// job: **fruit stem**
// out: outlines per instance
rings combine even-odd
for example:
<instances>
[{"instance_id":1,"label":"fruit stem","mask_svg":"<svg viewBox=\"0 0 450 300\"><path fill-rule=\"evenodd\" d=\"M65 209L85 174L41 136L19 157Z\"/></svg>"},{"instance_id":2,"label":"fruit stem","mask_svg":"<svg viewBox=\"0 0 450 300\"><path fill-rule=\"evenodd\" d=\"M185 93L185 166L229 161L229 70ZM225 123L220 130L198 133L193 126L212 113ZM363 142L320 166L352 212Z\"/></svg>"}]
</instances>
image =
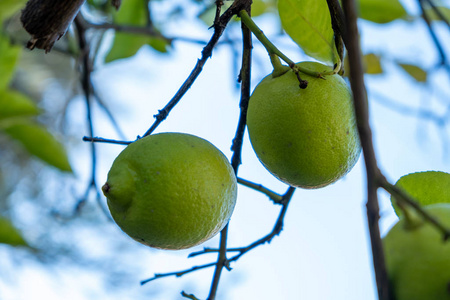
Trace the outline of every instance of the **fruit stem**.
<instances>
[{"instance_id":1,"label":"fruit stem","mask_svg":"<svg viewBox=\"0 0 450 300\"><path fill-rule=\"evenodd\" d=\"M269 54L272 65L274 69L272 73L272 77L275 78L280 76L286 73L290 69L288 66L282 65L279 57L275 54Z\"/></svg>"},{"instance_id":2,"label":"fruit stem","mask_svg":"<svg viewBox=\"0 0 450 300\"><path fill-rule=\"evenodd\" d=\"M242 21L252 32L255 36L263 45L271 58L272 64L273 64L272 56L275 55L282 59L283 61L287 63L290 68L297 74L300 72L311 76L320 78L324 75L332 75L336 73L340 68L340 61L338 64L339 69L335 67L335 70L328 72L315 72L297 65L283 53L268 39L260 28L256 24L251 18L245 10L241 10L238 14ZM275 73L276 71L276 66L274 65Z\"/></svg>"}]
</instances>

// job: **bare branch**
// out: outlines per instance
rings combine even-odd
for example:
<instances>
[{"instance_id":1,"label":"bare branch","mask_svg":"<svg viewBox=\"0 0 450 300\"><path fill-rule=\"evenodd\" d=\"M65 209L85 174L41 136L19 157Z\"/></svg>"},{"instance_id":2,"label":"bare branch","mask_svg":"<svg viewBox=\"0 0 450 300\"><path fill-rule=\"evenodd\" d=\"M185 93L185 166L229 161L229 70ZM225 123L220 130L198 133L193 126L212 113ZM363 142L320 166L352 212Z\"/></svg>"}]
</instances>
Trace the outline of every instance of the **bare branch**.
<instances>
[{"instance_id":1,"label":"bare branch","mask_svg":"<svg viewBox=\"0 0 450 300\"><path fill-rule=\"evenodd\" d=\"M268 234L245 247L233 248L228 248L226 252L239 252L238 254L228 259L228 262L237 261L241 256L257 247L266 243L270 243L274 237L280 234L283 228L284 220L288 207L293 195L295 188L293 187L289 187L285 194L282 197L281 203L282 207L279 214L272 231ZM190 253L189 257L192 257L209 253L214 253L219 251L218 249L204 248L204 250L202 251Z\"/></svg>"},{"instance_id":2,"label":"bare branch","mask_svg":"<svg viewBox=\"0 0 450 300\"><path fill-rule=\"evenodd\" d=\"M379 207L377 194L378 184L378 179L382 176L377 164L373 144L371 129L369 123L368 102L367 102L362 63L361 53L359 45L359 36L357 24L357 14L354 0L342 0L345 16L346 30L343 36L346 47L348 51L350 72L350 80L353 93L355 111L359 135L364 156L367 176L367 208L368 224L371 242L376 281L377 282L378 294L380 300L390 300L389 285L384 255L379 226Z\"/></svg>"},{"instance_id":3,"label":"bare branch","mask_svg":"<svg viewBox=\"0 0 450 300\"><path fill-rule=\"evenodd\" d=\"M423 20L424 20L427 26L427 28L432 39L434 43L440 57L440 65L444 66L449 74L450 74L450 65L447 61L447 56L437 36L432 27L431 22L427 14L426 13L423 3L424 0L417 0L421 10Z\"/></svg>"},{"instance_id":4,"label":"bare branch","mask_svg":"<svg viewBox=\"0 0 450 300\"><path fill-rule=\"evenodd\" d=\"M192 267L192 268L181 271L167 273L163 273L155 274L154 277L141 281L141 285L142 285L160 278L173 276L180 277L189 273L199 270L211 267L216 265L215 261L212 263L206 264Z\"/></svg>"},{"instance_id":5,"label":"bare branch","mask_svg":"<svg viewBox=\"0 0 450 300\"><path fill-rule=\"evenodd\" d=\"M97 137L90 137L84 136L82 140L88 142L97 142L114 144L127 145L132 143L134 141L122 141L110 139L108 139Z\"/></svg>"},{"instance_id":6,"label":"bare branch","mask_svg":"<svg viewBox=\"0 0 450 300\"><path fill-rule=\"evenodd\" d=\"M150 135L159 125L164 120L165 120L170 112L178 103L195 81L198 76L201 72L206 62L211 56L213 50L230 20L243 6L242 2L248 1L247 0L235 1L222 15L221 15L217 24L214 24L214 33L207 45L202 49L202 57L198 61L188 77L174 96L163 109L159 110L158 114L154 116L156 120L143 136Z\"/></svg>"}]
</instances>

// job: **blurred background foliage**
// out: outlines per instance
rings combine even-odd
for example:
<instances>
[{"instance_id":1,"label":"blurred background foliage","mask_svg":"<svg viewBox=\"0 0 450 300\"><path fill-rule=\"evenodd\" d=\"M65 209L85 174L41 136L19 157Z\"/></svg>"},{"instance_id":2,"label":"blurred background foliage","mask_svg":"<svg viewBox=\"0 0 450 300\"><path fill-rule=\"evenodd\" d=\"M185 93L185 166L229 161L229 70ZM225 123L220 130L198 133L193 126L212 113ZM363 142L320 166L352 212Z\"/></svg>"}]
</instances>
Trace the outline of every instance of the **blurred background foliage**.
<instances>
[{"instance_id":1,"label":"blurred background foliage","mask_svg":"<svg viewBox=\"0 0 450 300\"><path fill-rule=\"evenodd\" d=\"M144 267L135 261L126 269L115 261L131 259L137 251L147 250L110 237L116 233L105 210L104 200L89 187L89 173L92 169L89 146L80 139L88 133L87 121L80 108L75 116L70 111L82 103L82 91L80 85L79 49L76 30L72 27L48 55L39 50L29 51L24 48L29 37L20 24L20 11L27 1L21 0L0 0L0 255L0 280L6 280L21 264L38 263L50 268L63 264L89 269L99 274L106 286L125 288L136 279L130 275L136 270ZM215 2L204 0L179 1L145 0L123 0L120 10L116 11L107 0L87 0L81 11L88 33L94 73L108 64L134 56L143 47L151 48L155 52L170 56L177 40L201 45L207 42L196 36L177 35L171 24L198 23L207 31L214 18ZM438 53L434 61L418 56L415 60L390 53L389 47L380 47L378 52L367 52L362 48L367 76L381 76L393 70L399 70L412 80L409 84L434 86L433 73L450 71L446 56ZM358 0L361 20L382 25L394 22L426 25L422 15L409 13L399 0ZM447 26L450 19L450 4L445 1L418 1L422 4L430 26ZM447 125L450 107L449 96L444 93L437 111L426 110L431 121L442 127ZM253 0L252 15L277 18L276 0ZM95 105L109 115L109 104L98 95ZM407 106L384 101L388 105L404 113L409 111ZM272 39L276 40L284 34L280 26ZM233 42L225 38L219 47ZM240 26L236 19L230 26ZM418 111L411 108L412 113L420 115ZM226 1L225 8L232 2ZM262 56L254 59L267 59Z\"/></svg>"}]
</instances>

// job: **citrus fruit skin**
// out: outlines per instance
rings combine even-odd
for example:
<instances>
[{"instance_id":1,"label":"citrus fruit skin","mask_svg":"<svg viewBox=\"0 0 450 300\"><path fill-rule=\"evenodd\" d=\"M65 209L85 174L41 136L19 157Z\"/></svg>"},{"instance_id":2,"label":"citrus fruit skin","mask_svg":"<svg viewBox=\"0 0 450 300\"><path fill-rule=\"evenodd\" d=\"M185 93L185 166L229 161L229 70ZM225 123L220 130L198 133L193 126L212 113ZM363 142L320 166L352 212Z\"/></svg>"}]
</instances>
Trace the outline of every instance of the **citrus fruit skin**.
<instances>
[{"instance_id":1,"label":"citrus fruit skin","mask_svg":"<svg viewBox=\"0 0 450 300\"><path fill-rule=\"evenodd\" d=\"M397 181L395 185L405 190L412 197L422 205L428 205L438 203L450 203L450 174L439 171L427 171L423 172L417 172L408 174L403 176ZM394 208L397 215L401 215L401 211L397 206L395 197L390 197Z\"/></svg>"},{"instance_id":2,"label":"citrus fruit skin","mask_svg":"<svg viewBox=\"0 0 450 300\"><path fill-rule=\"evenodd\" d=\"M418 226L412 227L408 226L405 218L401 217L399 221L388 233L383 240L387 269L391 286L392 293L395 295L394 299L399 300L450 300L450 241L444 242L442 233L429 223L424 221ZM425 207L426 211L439 220L442 224L448 228L450 227L450 204L434 204Z\"/></svg>"},{"instance_id":3,"label":"citrus fruit skin","mask_svg":"<svg viewBox=\"0 0 450 300\"><path fill-rule=\"evenodd\" d=\"M164 249L183 249L195 246L209 239L219 232L229 221L235 205L237 194L237 184L233 169L222 152L206 140L192 135L180 133L162 133L145 137L127 146L114 161L103 189L112 217L122 230L135 240L149 246Z\"/></svg>"},{"instance_id":4,"label":"citrus fruit skin","mask_svg":"<svg viewBox=\"0 0 450 300\"><path fill-rule=\"evenodd\" d=\"M307 89L300 89L298 80L294 71L290 70L284 74L274 78L270 75L266 76L257 86L251 95L247 115L248 130L252 146L262 164L275 176L282 181L293 186L305 188L319 188L333 183L350 171L357 161L360 153L360 146L355 119L351 94L344 80L339 75L330 75L319 78L300 73L302 79L308 81ZM318 72L329 71L326 66L313 62L302 62L297 65Z\"/></svg>"}]
</instances>

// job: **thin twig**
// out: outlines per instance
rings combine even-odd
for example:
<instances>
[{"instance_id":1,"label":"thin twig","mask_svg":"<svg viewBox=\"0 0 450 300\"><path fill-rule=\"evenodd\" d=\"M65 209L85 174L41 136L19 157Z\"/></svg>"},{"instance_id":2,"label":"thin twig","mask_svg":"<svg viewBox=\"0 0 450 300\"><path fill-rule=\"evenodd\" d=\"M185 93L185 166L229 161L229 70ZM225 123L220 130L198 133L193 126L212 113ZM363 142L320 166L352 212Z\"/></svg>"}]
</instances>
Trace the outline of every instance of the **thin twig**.
<instances>
[{"instance_id":1,"label":"thin twig","mask_svg":"<svg viewBox=\"0 0 450 300\"><path fill-rule=\"evenodd\" d=\"M423 3L424 0L417 0L420 8L421 9L422 17L426 24L430 35L434 43L440 57L440 65L444 66L448 73L450 74L450 65L447 61L447 57L445 52L435 32L432 27L431 22L425 10Z\"/></svg>"},{"instance_id":2,"label":"thin twig","mask_svg":"<svg viewBox=\"0 0 450 300\"><path fill-rule=\"evenodd\" d=\"M183 291L182 290L181 294L183 297L194 300L201 300L199 299L192 294L188 294Z\"/></svg>"},{"instance_id":3,"label":"thin twig","mask_svg":"<svg viewBox=\"0 0 450 300\"><path fill-rule=\"evenodd\" d=\"M272 231L268 234L245 247L233 248L228 248L226 252L239 252L238 254L228 259L228 262L237 261L241 256L257 247L266 243L270 243L275 236L279 235L283 228L284 219L290 202L292 198L295 188L293 187L289 187L285 194L280 198L282 198L281 203L282 207L279 214ZM209 253L216 253L220 250L209 248L204 248L202 251L194 252L189 255L189 257L193 257Z\"/></svg>"},{"instance_id":4,"label":"thin twig","mask_svg":"<svg viewBox=\"0 0 450 300\"><path fill-rule=\"evenodd\" d=\"M394 185L390 183L383 177L380 181L381 187L394 196L397 201L401 203L404 203L411 207L425 220L430 223L434 226L442 233L444 241L450 238L450 228L447 228L431 215L425 210L424 210L422 206L415 201L406 193L401 189Z\"/></svg>"},{"instance_id":5,"label":"thin twig","mask_svg":"<svg viewBox=\"0 0 450 300\"><path fill-rule=\"evenodd\" d=\"M78 36L78 42L80 50L81 72L81 84L84 94L87 111L88 128L90 137L94 137L94 128L92 114L91 91L92 84L91 80L92 64L90 57L90 46L86 39L86 28L82 24L78 16L75 20L75 24ZM96 180L97 161L96 158L96 147L94 143L91 143L91 177L84 196L79 202L76 207L77 212L84 204L88 197L90 189L94 189L98 196L98 188ZM102 211L104 211L108 219L110 215L105 211L103 206L101 206Z\"/></svg>"},{"instance_id":6,"label":"thin twig","mask_svg":"<svg viewBox=\"0 0 450 300\"><path fill-rule=\"evenodd\" d=\"M178 103L195 81L198 76L201 72L206 62L211 56L213 50L230 20L231 20L232 16L236 14L242 6L242 2L247 0L241 0L235 2L221 15L217 24L214 24L214 32L209 42L202 50L202 57L198 61L188 77L174 96L158 114L154 116L156 119L152 126L147 130L143 136L146 136L152 133L159 125L164 120L165 120L170 112Z\"/></svg>"},{"instance_id":7,"label":"thin twig","mask_svg":"<svg viewBox=\"0 0 450 300\"><path fill-rule=\"evenodd\" d=\"M228 263L232 261L236 261L245 254L257 247L266 243L270 243L270 242L275 236L279 235L283 228L284 219L290 202L292 198L295 188L293 187L289 187L285 194L282 197L282 207L279 214L272 231L268 234L247 246L238 248L230 248L225 251L230 252L240 252L226 261ZM218 265L217 262L201 265L192 267L192 268L180 271L165 273L155 274L154 277L141 281L142 285L160 278L168 277L173 276L180 277L195 271ZM203 251L190 253L189 257L192 257L208 253L216 253L222 251L219 249L215 249L205 248ZM228 269L230 267L227 265Z\"/></svg>"},{"instance_id":8,"label":"thin twig","mask_svg":"<svg viewBox=\"0 0 450 300\"><path fill-rule=\"evenodd\" d=\"M107 30L112 29L117 32L122 32L126 33L144 35L160 39L165 41L170 44L175 41L187 42L190 43L204 45L207 43L203 40L185 37L167 37L163 35L156 29L152 26L139 26L127 25L111 23L100 23L98 24L89 22L89 21L82 17L81 16L80 21L84 27L84 28L88 29Z\"/></svg>"},{"instance_id":9,"label":"thin twig","mask_svg":"<svg viewBox=\"0 0 450 300\"><path fill-rule=\"evenodd\" d=\"M449 113L449 109L442 115L437 115L434 111L426 109L415 108L405 104L395 101L380 93L376 91L370 91L370 94L373 96L372 99L392 110L406 116L411 116L425 120L431 121L440 127L445 125L448 121Z\"/></svg>"},{"instance_id":10,"label":"thin twig","mask_svg":"<svg viewBox=\"0 0 450 300\"><path fill-rule=\"evenodd\" d=\"M243 46L243 51L241 71L240 70L241 86L240 114L236 132L231 147L233 154L231 161L232 166L236 175L238 174L239 165L241 164L241 157L244 133L246 125L246 119L248 104L250 98L251 70L251 64L252 42L250 30L243 24L241 24L242 28ZM223 269L225 266L229 270L229 263L226 256L227 250L227 245L228 225L220 232L220 244L218 257L209 293L207 300L214 300L216 296L221 275ZM241 9L245 9L250 13L251 6L251 2L245 0L240 2L242 6L236 11L236 15Z\"/></svg>"},{"instance_id":11,"label":"thin twig","mask_svg":"<svg viewBox=\"0 0 450 300\"><path fill-rule=\"evenodd\" d=\"M447 18L440 10L435 4L432 0L426 0L426 1L430 6L434 12L435 12L439 19L445 23L450 30L450 22Z\"/></svg>"},{"instance_id":12,"label":"thin twig","mask_svg":"<svg viewBox=\"0 0 450 300\"><path fill-rule=\"evenodd\" d=\"M283 195L282 206L279 215L275 224L272 231L267 235L260 239L245 247L241 248L229 248L228 251L238 252L240 253L230 258L228 262L236 261L242 256L246 253L255 248L266 243L270 243L274 237L280 234L283 228L284 220L289 204L295 190L295 187L289 187L288 191Z\"/></svg>"},{"instance_id":13,"label":"thin twig","mask_svg":"<svg viewBox=\"0 0 450 300\"><path fill-rule=\"evenodd\" d=\"M128 145L132 143L134 141L123 141L111 139L109 139L98 137L92 137L84 136L82 140L86 142L97 142L115 144L124 145Z\"/></svg>"},{"instance_id":14,"label":"thin twig","mask_svg":"<svg viewBox=\"0 0 450 300\"><path fill-rule=\"evenodd\" d=\"M368 106L365 87L361 53L359 45L359 36L357 24L357 14L354 0L342 0L345 17L346 30L343 36L346 47L348 51L350 72L350 81L353 94L355 111L358 129L364 156L367 178L367 210L368 224L371 242L374 268L378 292L378 296L380 300L390 300L389 288L389 284L379 226L379 207L377 193L378 185L378 179L382 176L378 167L374 150L371 129L369 123L369 117Z\"/></svg>"},{"instance_id":15,"label":"thin twig","mask_svg":"<svg viewBox=\"0 0 450 300\"><path fill-rule=\"evenodd\" d=\"M283 197L282 196L267 188L260 184L255 183L238 177L237 180L238 183L267 195L275 204L282 204Z\"/></svg>"},{"instance_id":16,"label":"thin twig","mask_svg":"<svg viewBox=\"0 0 450 300\"><path fill-rule=\"evenodd\" d=\"M155 274L154 277L141 281L141 285L142 285L160 278L173 276L180 277L186 274L203 269L211 267L216 265L216 262L212 262L214 263L210 263L202 265L192 267L192 268L181 271L167 273L163 273Z\"/></svg>"}]
</instances>

